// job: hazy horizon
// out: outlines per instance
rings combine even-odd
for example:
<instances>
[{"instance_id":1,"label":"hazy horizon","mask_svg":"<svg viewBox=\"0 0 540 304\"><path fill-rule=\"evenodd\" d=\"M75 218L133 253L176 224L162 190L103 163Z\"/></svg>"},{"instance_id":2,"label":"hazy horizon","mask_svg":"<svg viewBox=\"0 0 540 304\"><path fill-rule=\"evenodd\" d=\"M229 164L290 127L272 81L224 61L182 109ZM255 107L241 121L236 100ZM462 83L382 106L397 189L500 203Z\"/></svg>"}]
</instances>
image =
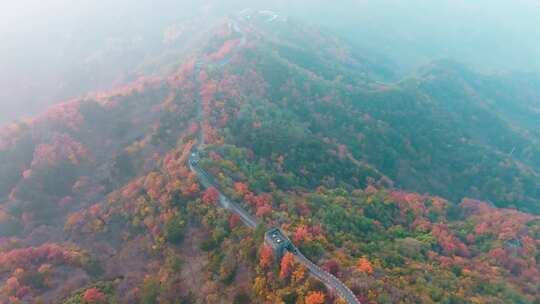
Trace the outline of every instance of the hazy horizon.
<instances>
[{"instance_id":1,"label":"hazy horizon","mask_svg":"<svg viewBox=\"0 0 540 304\"><path fill-rule=\"evenodd\" d=\"M400 74L409 73L433 60L448 58L486 72L513 71L540 72L540 28L537 18L540 13L540 2L531 0L507 1L429 1L425 0L403 1L394 0L376 1L345 1L338 5L324 1L274 1L270 4L250 1L179 1L171 0L130 2L125 0L107 1L80 1L54 0L48 1L24 0L4 3L0 18L0 67L4 72L0 79L0 104L1 108L0 124L43 111L45 106L95 90L108 89L129 80L140 63L166 49L162 43L164 30L172 24L179 24L191 19L225 16L246 7L275 10L282 14L328 29L369 53L384 56L396 64Z\"/></svg>"}]
</instances>

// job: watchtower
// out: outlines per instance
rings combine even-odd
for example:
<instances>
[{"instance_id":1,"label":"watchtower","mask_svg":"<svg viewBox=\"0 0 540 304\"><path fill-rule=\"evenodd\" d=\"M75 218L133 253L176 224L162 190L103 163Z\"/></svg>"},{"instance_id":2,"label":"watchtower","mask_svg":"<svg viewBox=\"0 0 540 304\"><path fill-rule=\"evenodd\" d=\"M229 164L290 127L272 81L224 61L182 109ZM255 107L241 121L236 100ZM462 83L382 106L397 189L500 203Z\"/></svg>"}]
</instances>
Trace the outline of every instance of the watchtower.
<instances>
[{"instance_id":1,"label":"watchtower","mask_svg":"<svg viewBox=\"0 0 540 304\"><path fill-rule=\"evenodd\" d=\"M291 242L283 233L279 228L272 228L265 233L265 242L272 248L277 261L281 260L281 259L284 254L286 250L289 250L293 247Z\"/></svg>"}]
</instances>

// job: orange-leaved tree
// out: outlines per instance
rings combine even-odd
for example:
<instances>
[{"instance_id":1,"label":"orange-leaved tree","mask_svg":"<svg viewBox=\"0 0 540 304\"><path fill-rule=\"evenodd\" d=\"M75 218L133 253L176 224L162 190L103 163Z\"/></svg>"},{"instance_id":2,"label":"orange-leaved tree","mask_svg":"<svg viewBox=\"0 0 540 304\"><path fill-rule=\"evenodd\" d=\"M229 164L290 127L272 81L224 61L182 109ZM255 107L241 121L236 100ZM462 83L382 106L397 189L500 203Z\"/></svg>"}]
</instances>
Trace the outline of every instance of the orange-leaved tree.
<instances>
[{"instance_id":1,"label":"orange-leaved tree","mask_svg":"<svg viewBox=\"0 0 540 304\"><path fill-rule=\"evenodd\" d=\"M244 183L240 182L236 182L234 185L235 191L241 195L242 195L246 194L249 190L247 185Z\"/></svg>"},{"instance_id":2,"label":"orange-leaved tree","mask_svg":"<svg viewBox=\"0 0 540 304\"><path fill-rule=\"evenodd\" d=\"M373 268L371 263L367 258L363 257L359 259L358 265L358 269L362 272L370 274L373 272Z\"/></svg>"},{"instance_id":3,"label":"orange-leaved tree","mask_svg":"<svg viewBox=\"0 0 540 304\"><path fill-rule=\"evenodd\" d=\"M280 268L280 279L283 280L289 277L293 269L294 257L293 253L287 252L283 257L281 261Z\"/></svg>"},{"instance_id":4,"label":"orange-leaved tree","mask_svg":"<svg viewBox=\"0 0 540 304\"><path fill-rule=\"evenodd\" d=\"M321 292L311 292L305 299L305 304L324 304L325 302L325 294Z\"/></svg>"}]
</instances>

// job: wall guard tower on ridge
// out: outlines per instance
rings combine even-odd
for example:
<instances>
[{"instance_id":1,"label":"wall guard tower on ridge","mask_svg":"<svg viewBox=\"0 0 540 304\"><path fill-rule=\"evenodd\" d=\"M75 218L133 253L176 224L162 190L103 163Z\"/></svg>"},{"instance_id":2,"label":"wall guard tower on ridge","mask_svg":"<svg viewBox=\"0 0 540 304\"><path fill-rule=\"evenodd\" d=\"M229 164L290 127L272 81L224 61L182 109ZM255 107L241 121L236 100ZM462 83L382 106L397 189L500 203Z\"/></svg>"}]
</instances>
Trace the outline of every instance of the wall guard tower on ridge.
<instances>
[{"instance_id":1,"label":"wall guard tower on ridge","mask_svg":"<svg viewBox=\"0 0 540 304\"><path fill-rule=\"evenodd\" d=\"M282 231L278 228L273 228L266 231L264 239L267 244L272 248L277 261L281 259L286 251L290 251L294 253L295 251L294 245L291 242L288 237L285 236Z\"/></svg>"}]
</instances>

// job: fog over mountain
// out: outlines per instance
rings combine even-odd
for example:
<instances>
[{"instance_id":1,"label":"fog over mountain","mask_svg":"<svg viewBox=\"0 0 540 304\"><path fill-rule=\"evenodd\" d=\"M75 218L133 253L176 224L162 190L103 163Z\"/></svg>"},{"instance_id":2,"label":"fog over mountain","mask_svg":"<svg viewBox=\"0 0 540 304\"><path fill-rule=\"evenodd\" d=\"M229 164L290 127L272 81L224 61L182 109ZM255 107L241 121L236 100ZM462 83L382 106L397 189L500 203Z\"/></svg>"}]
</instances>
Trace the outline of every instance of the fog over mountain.
<instances>
[{"instance_id":1,"label":"fog over mountain","mask_svg":"<svg viewBox=\"0 0 540 304\"><path fill-rule=\"evenodd\" d=\"M515 70L536 72L540 69L540 28L537 17L540 10L540 4L533 0L505 1L501 0L459 1L399 0L365 1L344 0L339 2L317 1L219 1L145 0L136 2L121 0L108 1L25 0L4 2L0 14L0 67L3 72L0 78L1 123L32 114L44 109L46 105L94 90L108 88L132 78L137 72L136 67L146 58L168 49L163 43L164 32L169 26L195 19L211 24L214 17L222 17L248 7L273 10L326 28L364 49L366 53L382 56L396 64L395 69L405 74L434 59L450 58L487 71Z\"/></svg>"},{"instance_id":2,"label":"fog over mountain","mask_svg":"<svg viewBox=\"0 0 540 304\"><path fill-rule=\"evenodd\" d=\"M251 303L310 304L423 304L540 303L540 77L539 4L535 1L376 0L354 1L172 1L23 0L4 3L0 8L0 259L0 304L42 303L47 304L247 304Z\"/></svg>"}]
</instances>

